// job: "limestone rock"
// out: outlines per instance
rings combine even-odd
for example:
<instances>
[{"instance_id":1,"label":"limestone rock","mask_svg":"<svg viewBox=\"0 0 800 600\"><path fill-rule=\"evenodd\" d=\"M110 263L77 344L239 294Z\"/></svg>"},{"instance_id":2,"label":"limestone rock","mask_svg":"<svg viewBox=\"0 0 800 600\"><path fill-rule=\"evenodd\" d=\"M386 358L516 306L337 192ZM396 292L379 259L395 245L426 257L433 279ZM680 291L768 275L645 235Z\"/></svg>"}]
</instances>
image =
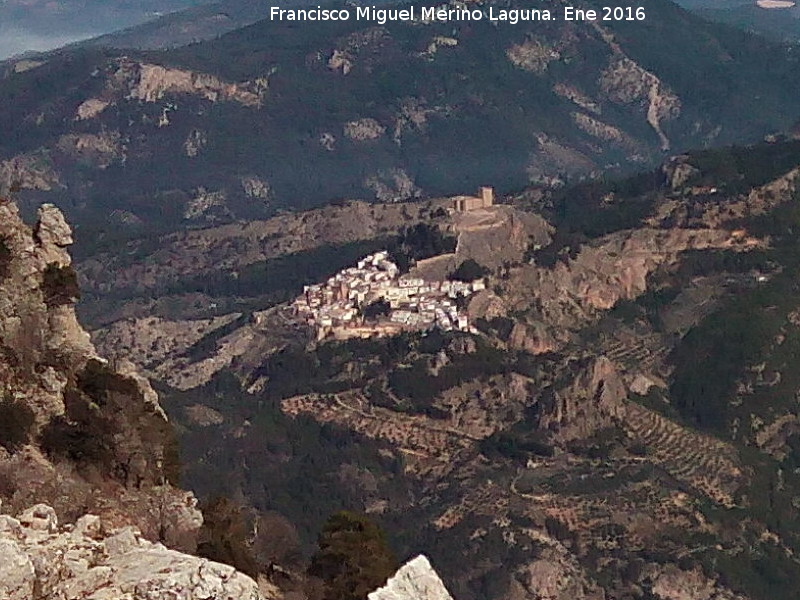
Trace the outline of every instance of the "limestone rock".
<instances>
[{"instance_id":1,"label":"limestone rock","mask_svg":"<svg viewBox=\"0 0 800 600\"><path fill-rule=\"evenodd\" d=\"M423 555L419 555L402 566L393 577L389 579L386 585L368 595L368 600L452 600L451 596L427 558Z\"/></svg>"},{"instance_id":2,"label":"limestone rock","mask_svg":"<svg viewBox=\"0 0 800 600\"><path fill-rule=\"evenodd\" d=\"M36 190L49 191L58 186L60 182L59 177L48 155L44 153L29 153L18 155L4 161L0 161L0 194L6 194L14 188Z\"/></svg>"},{"instance_id":3,"label":"limestone rock","mask_svg":"<svg viewBox=\"0 0 800 600\"><path fill-rule=\"evenodd\" d=\"M52 244L62 248L69 246L73 243L72 231L66 220L60 210L52 204L43 204L38 211L38 222L36 230L36 236L40 244Z\"/></svg>"},{"instance_id":4,"label":"limestone rock","mask_svg":"<svg viewBox=\"0 0 800 600\"><path fill-rule=\"evenodd\" d=\"M611 361L604 357L600 357L592 364L577 376L571 386L556 393L551 405L541 411L539 426L542 430L551 430L557 432L558 437L563 440L584 439L590 437L596 432L611 425L624 411L623 403L627 396L627 390L622 377Z\"/></svg>"},{"instance_id":5,"label":"limestone rock","mask_svg":"<svg viewBox=\"0 0 800 600\"><path fill-rule=\"evenodd\" d=\"M416 185L414 181L403 169L392 169L382 171L366 178L363 185L374 193L376 199L382 202L400 202L409 200L421 196L421 190Z\"/></svg>"},{"instance_id":6,"label":"limestone rock","mask_svg":"<svg viewBox=\"0 0 800 600\"><path fill-rule=\"evenodd\" d=\"M672 190L676 190L681 188L690 180L694 177L700 174L700 171L688 162L689 157L684 155L673 157L661 168Z\"/></svg>"},{"instance_id":7,"label":"limestone rock","mask_svg":"<svg viewBox=\"0 0 800 600\"><path fill-rule=\"evenodd\" d=\"M56 531L58 526L58 520L53 508L44 504L38 504L28 509L18 516L18 520L23 527L34 530L44 531L48 533L52 533Z\"/></svg>"},{"instance_id":8,"label":"limestone rock","mask_svg":"<svg viewBox=\"0 0 800 600\"><path fill-rule=\"evenodd\" d=\"M345 136L354 141L360 141L373 140L382 136L385 132L385 128L376 120L372 118L363 118L357 120L348 122L344 127L344 132Z\"/></svg>"},{"instance_id":9,"label":"limestone rock","mask_svg":"<svg viewBox=\"0 0 800 600\"><path fill-rule=\"evenodd\" d=\"M19 516L20 530L16 535L0 528L0 596L6 600L32 600L35 589L41 598L82 598L90 600L150 600L154 598L170 598L186 600L264 600L256 582L229 566L181 553L143 539L139 531L131 527L107 531L108 524L93 515L84 515L73 528L56 528L54 509L45 505L36 505Z\"/></svg>"},{"instance_id":10,"label":"limestone rock","mask_svg":"<svg viewBox=\"0 0 800 600\"><path fill-rule=\"evenodd\" d=\"M170 425L149 382L126 360L113 366L99 356L75 314L68 246L72 241L72 231L61 213L53 204L40 207L38 224L32 229L23 222L14 203L0 200L0 236L7 254L0 275L0 396L11 398L31 422L26 431L19 431L19 440L8 450L0 449L0 466L6 485L0 494L10 510L18 511L33 504L46 502L22 513L19 525L5 517L0 523L0 531L13 531L23 526L49 533L61 522L72 522L86 511L96 512L115 526L135 525L144 535L180 549L193 551L202 519L194 497L167 484L175 469ZM92 459L63 461L63 442L79 430L92 436L104 436L103 444L108 451ZM89 406L104 423L104 431L93 429L80 408Z\"/></svg>"},{"instance_id":11,"label":"limestone rock","mask_svg":"<svg viewBox=\"0 0 800 600\"><path fill-rule=\"evenodd\" d=\"M35 574L33 565L28 555L20 549L19 545L13 540L5 538L5 534L0 532L0 555L3 559L0 563L0 597L7 598L11 600L21 600L33 597L35 581Z\"/></svg>"},{"instance_id":12,"label":"limestone rock","mask_svg":"<svg viewBox=\"0 0 800 600\"><path fill-rule=\"evenodd\" d=\"M506 54L510 62L519 68L537 74L543 74L550 63L561 58L557 49L551 47L539 40L526 40L525 42L511 46L506 52Z\"/></svg>"},{"instance_id":13,"label":"limestone rock","mask_svg":"<svg viewBox=\"0 0 800 600\"><path fill-rule=\"evenodd\" d=\"M242 84L225 82L214 76L208 74L144 63L131 63L122 61L115 77L130 86L130 97L147 102L156 102L169 95L184 94L192 94L213 102L225 101L238 103L248 107L260 107L262 99L260 86L256 83L246 82Z\"/></svg>"}]
</instances>

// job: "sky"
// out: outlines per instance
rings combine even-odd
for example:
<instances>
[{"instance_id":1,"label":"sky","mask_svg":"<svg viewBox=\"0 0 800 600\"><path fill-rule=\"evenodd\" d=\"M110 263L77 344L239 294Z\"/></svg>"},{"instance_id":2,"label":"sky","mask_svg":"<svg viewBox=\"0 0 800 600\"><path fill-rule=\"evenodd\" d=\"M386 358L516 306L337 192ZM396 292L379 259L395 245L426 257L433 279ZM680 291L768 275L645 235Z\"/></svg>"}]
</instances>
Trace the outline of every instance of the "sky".
<instances>
[{"instance_id":1,"label":"sky","mask_svg":"<svg viewBox=\"0 0 800 600\"><path fill-rule=\"evenodd\" d=\"M28 51L39 51L53 49L72 42L104 34L147 21L157 16L199 4L206 3L211 0L0 0L0 60Z\"/></svg>"},{"instance_id":2,"label":"sky","mask_svg":"<svg viewBox=\"0 0 800 600\"><path fill-rule=\"evenodd\" d=\"M0 26L0 60L27 51L41 51L56 48L78 40L90 38L100 32L66 33L45 35L12 26Z\"/></svg>"}]
</instances>

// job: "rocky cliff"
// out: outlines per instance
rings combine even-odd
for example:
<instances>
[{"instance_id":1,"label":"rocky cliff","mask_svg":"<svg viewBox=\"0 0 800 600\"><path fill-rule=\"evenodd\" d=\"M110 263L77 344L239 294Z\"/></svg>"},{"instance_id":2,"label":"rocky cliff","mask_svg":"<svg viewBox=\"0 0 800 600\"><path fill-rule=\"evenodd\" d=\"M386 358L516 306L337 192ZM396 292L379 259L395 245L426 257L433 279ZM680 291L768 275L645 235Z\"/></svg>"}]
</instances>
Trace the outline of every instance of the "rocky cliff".
<instances>
[{"instance_id":1,"label":"rocky cliff","mask_svg":"<svg viewBox=\"0 0 800 600\"><path fill-rule=\"evenodd\" d=\"M420 555L404 564L391 579L390 578L385 586L369 594L367 600L453 600L438 575L433 569L427 557Z\"/></svg>"},{"instance_id":2,"label":"rocky cliff","mask_svg":"<svg viewBox=\"0 0 800 600\"><path fill-rule=\"evenodd\" d=\"M67 249L72 243L72 232L60 212L50 204L40 207L35 227L24 225L13 202L0 201L0 442L0 499L3 511L19 517L0 516L0 546L5 558L0 566L0 597L23 600L51 598L149 598L171 594L178 598L260 598L255 582L229 568L180 553L194 551L203 519L193 495L173 486L179 471L174 435L152 387L128 361L112 364L100 357L75 316L74 303L80 293Z\"/></svg>"},{"instance_id":3,"label":"rocky cliff","mask_svg":"<svg viewBox=\"0 0 800 600\"><path fill-rule=\"evenodd\" d=\"M44 600L80 598L90 600L173 598L191 600L264 600L256 582L228 566L181 553L145 539L139 531L132 527L117 528L95 515L84 515L73 524L60 526L54 509L44 504L37 504L15 517L0 514L0 549L4 558L0 565L0 596L7 600Z\"/></svg>"}]
</instances>

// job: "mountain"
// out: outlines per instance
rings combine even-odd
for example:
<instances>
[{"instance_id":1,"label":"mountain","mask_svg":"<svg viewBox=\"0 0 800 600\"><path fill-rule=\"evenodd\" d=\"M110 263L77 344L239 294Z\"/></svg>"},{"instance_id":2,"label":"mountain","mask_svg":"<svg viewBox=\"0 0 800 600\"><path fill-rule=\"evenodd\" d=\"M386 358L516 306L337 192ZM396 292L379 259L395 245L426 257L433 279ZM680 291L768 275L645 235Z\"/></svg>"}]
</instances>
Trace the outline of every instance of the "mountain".
<instances>
[{"instance_id":1,"label":"mountain","mask_svg":"<svg viewBox=\"0 0 800 600\"><path fill-rule=\"evenodd\" d=\"M532 189L503 197L501 205L457 213L451 199L384 204L348 203L261 220L166 235L158 240L105 250L79 262L85 318L94 324L93 339L104 352L126 354L154 380L180 433L185 481L202 496L228 494L245 499L257 512L287 519L297 529L292 548L270 549L282 564L303 564L293 553L309 553L325 516L342 508L366 512L381 523L401 556L423 551L431 557L448 589L459 599L664 599L700 597L751 600L791 597L800 581L798 512L796 376L798 250L796 240L800 140L784 139L752 146L693 152L671 158L659 168L628 179L595 181L557 190ZM382 247L427 282L446 279L471 260L486 269L487 285L464 304L474 331L416 332L370 339L318 339L288 305L306 286L328 278Z\"/></svg>"},{"instance_id":2,"label":"mountain","mask_svg":"<svg viewBox=\"0 0 800 600\"><path fill-rule=\"evenodd\" d=\"M94 535L110 554L120 541L83 525L74 535L63 525L92 512L115 531L136 524L144 537L230 564L266 582L270 596L317 598L326 594L314 568L344 547L353 552L354 573L390 573L397 557L429 555L444 584L418 559L372 595L392 597L420 574L440 596L469 600L762 600L793 597L800 584L800 495L796 365L800 144L797 138L796 58L790 50L732 29L707 23L668 3L653 1L644 22L613 25L555 21L513 26L476 22L307 25L262 21L212 41L154 53L78 47L3 65L0 177L35 227L27 230L16 209L4 203L0 257L4 401L1 493L18 518L14 557L32 562L41 526L56 557L64 535L84 546ZM98 565L125 570L131 548L155 549L126 533L121 552ZM42 200L58 203L76 224L75 267L65 252L73 237L60 212ZM204 502L203 523L190 494L175 487L178 478Z\"/></svg>"},{"instance_id":3,"label":"mountain","mask_svg":"<svg viewBox=\"0 0 800 600\"><path fill-rule=\"evenodd\" d=\"M697 14L710 20L728 24L761 35L779 42L800 43L800 9L796 5L789 7L766 9L751 3L730 7L697 9Z\"/></svg>"},{"instance_id":4,"label":"mountain","mask_svg":"<svg viewBox=\"0 0 800 600\"><path fill-rule=\"evenodd\" d=\"M539 21L511 25L488 22L377 23L352 20L335 24L263 21L214 40L167 51L147 52L83 49L60 51L38 59L8 63L0 88L4 109L0 122L7 134L0 143L1 187L19 189L18 199L26 216L43 200L57 204L84 234L79 239L115 244L121 239L275 215L280 211L311 208L341 197L391 201L459 193L487 183L504 193L530 184L555 185L605 171L631 171L655 164L669 153L693 147L754 140L789 127L799 114L797 57L787 49L737 31L700 20L666 1L652 1L646 21L610 23Z\"/></svg>"},{"instance_id":5,"label":"mountain","mask_svg":"<svg viewBox=\"0 0 800 600\"><path fill-rule=\"evenodd\" d=\"M118 48L159 49L175 47L218 37L229 32L252 24L268 17L272 5L284 7L310 5L309 0L284 0L280 2L262 2L250 0L221 0L178 11L144 23L124 28L118 27L111 32L86 41L82 45Z\"/></svg>"},{"instance_id":6,"label":"mountain","mask_svg":"<svg viewBox=\"0 0 800 600\"><path fill-rule=\"evenodd\" d=\"M679 5L710 21L722 23L766 37L780 43L797 44L800 40L800 9L793 0L784 1L760 0L679 0Z\"/></svg>"}]
</instances>

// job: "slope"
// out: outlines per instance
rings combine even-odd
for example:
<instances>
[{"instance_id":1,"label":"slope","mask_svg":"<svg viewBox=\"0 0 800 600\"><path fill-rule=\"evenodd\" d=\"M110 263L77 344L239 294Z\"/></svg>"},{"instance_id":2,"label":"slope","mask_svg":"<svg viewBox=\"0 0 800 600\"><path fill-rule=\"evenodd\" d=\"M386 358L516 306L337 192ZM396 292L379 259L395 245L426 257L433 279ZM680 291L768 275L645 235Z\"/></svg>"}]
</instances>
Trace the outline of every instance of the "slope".
<instances>
[{"instance_id":1,"label":"slope","mask_svg":"<svg viewBox=\"0 0 800 600\"><path fill-rule=\"evenodd\" d=\"M143 53L85 49L55 53L35 68L11 69L0 85L0 99L7 108L0 119L6 135L0 143L1 185L21 189L20 202L28 212L45 198L61 206L77 226L90 229L84 239L132 237L274 215L277 211L310 208L340 197L392 201L456 193L490 182L502 193L533 183L546 186L606 171L630 170L658 162L669 151L756 139L787 128L798 116L796 57L786 49L737 31L704 22L666 1L648 3L649 16L644 22L591 24L559 21L493 25L489 21L427 24L395 22L382 26L353 20L338 24L261 22L214 40L164 52Z\"/></svg>"}]
</instances>

